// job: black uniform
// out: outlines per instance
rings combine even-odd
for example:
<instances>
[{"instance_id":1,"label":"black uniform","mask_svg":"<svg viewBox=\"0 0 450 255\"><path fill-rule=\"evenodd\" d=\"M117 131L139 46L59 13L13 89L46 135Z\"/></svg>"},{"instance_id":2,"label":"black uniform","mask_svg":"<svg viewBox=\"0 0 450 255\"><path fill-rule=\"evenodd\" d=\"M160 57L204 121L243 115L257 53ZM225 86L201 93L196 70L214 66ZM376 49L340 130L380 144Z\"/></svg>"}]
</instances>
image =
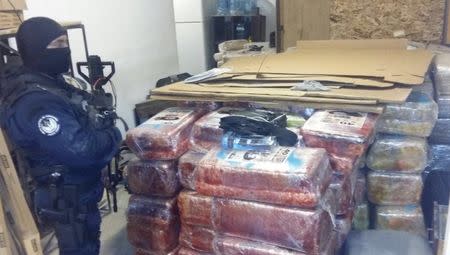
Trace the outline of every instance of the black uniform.
<instances>
[{"instance_id":1,"label":"black uniform","mask_svg":"<svg viewBox=\"0 0 450 255\"><path fill-rule=\"evenodd\" d=\"M66 83L60 74L68 70L71 51L67 48L47 49L48 44L65 33L61 26L48 18L34 18L24 22L19 30L17 37L18 47L24 62L23 67L9 69L2 73L1 88L1 124L16 147L20 148L28 159L32 175L39 185L34 195L36 211L41 220L51 223L55 228L61 254L79 254L87 255L99 253L100 216L97 204L102 196L101 171L117 152L121 137L120 132L112 125L113 121L107 121L102 126L90 111L89 105L92 100L91 95Z\"/></svg>"}]
</instances>

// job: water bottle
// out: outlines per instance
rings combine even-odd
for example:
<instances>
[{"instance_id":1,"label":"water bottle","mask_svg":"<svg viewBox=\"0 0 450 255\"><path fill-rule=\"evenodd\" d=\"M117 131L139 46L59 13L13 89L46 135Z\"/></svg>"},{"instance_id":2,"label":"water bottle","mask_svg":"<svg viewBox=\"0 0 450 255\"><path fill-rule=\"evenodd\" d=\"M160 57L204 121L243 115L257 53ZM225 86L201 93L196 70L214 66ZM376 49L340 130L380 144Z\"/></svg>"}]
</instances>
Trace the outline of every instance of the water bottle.
<instances>
[{"instance_id":1,"label":"water bottle","mask_svg":"<svg viewBox=\"0 0 450 255\"><path fill-rule=\"evenodd\" d=\"M243 15L244 13L243 1L241 0L229 0L229 7L230 15L234 16Z\"/></svg>"},{"instance_id":2,"label":"water bottle","mask_svg":"<svg viewBox=\"0 0 450 255\"><path fill-rule=\"evenodd\" d=\"M217 15L222 16L230 15L229 14L229 1L231 0L218 0L217 5Z\"/></svg>"}]
</instances>

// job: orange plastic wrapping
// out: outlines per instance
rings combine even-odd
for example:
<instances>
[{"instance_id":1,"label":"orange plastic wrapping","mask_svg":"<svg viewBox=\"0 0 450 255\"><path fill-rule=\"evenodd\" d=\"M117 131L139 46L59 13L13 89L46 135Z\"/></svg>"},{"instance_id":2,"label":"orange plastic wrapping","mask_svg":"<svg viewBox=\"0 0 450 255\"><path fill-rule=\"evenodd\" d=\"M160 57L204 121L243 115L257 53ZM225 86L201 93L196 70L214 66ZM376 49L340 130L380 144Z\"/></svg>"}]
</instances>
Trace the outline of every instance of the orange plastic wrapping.
<instances>
[{"instance_id":1,"label":"orange plastic wrapping","mask_svg":"<svg viewBox=\"0 0 450 255\"><path fill-rule=\"evenodd\" d=\"M167 199L149 198L132 195L129 200L129 204L127 214L127 224L128 240L132 246L151 252L158 253L168 253L177 247L178 243L179 230L180 226L176 203L176 199Z\"/></svg>"},{"instance_id":2,"label":"orange plastic wrapping","mask_svg":"<svg viewBox=\"0 0 450 255\"><path fill-rule=\"evenodd\" d=\"M185 247L181 247L178 252L177 255L215 255L214 253L202 252L193 250Z\"/></svg>"},{"instance_id":3,"label":"orange plastic wrapping","mask_svg":"<svg viewBox=\"0 0 450 255\"><path fill-rule=\"evenodd\" d=\"M311 255L317 255L324 250L333 232L332 219L329 213L321 209L313 210L309 210L290 207L283 207L272 205L238 200L222 199L215 199L213 205L214 230L218 233L222 234L265 243L305 253Z\"/></svg>"},{"instance_id":4,"label":"orange plastic wrapping","mask_svg":"<svg viewBox=\"0 0 450 255\"><path fill-rule=\"evenodd\" d=\"M213 252L213 247L214 231L210 229L204 227L184 224L181 228L180 237L180 245L197 251L208 252Z\"/></svg>"},{"instance_id":5,"label":"orange plastic wrapping","mask_svg":"<svg viewBox=\"0 0 450 255\"><path fill-rule=\"evenodd\" d=\"M207 228L212 229L212 209L213 199L214 198L200 195L195 192L191 191L182 191L178 197L178 204L180 215L181 222L186 225L191 225L202 226Z\"/></svg>"},{"instance_id":6,"label":"orange plastic wrapping","mask_svg":"<svg viewBox=\"0 0 450 255\"><path fill-rule=\"evenodd\" d=\"M180 182L184 188L192 190L195 190L195 181L196 169L200 161L204 156L205 154L197 152L190 150L192 151L189 151L185 154L179 159L178 168L178 173L180 180Z\"/></svg>"},{"instance_id":7,"label":"orange plastic wrapping","mask_svg":"<svg viewBox=\"0 0 450 255\"><path fill-rule=\"evenodd\" d=\"M247 151L216 149L209 152L202 160L198 166L196 188L199 193L209 196L241 199L275 204L296 206L306 208L315 208L319 203L331 180L331 171L327 154L323 149L281 147L276 147L269 151Z\"/></svg>"},{"instance_id":8,"label":"orange plastic wrapping","mask_svg":"<svg viewBox=\"0 0 450 255\"><path fill-rule=\"evenodd\" d=\"M140 195L164 197L172 197L177 194L181 187L177 174L176 161L143 161L138 159L134 159L129 162L127 166L128 172L127 179L129 188L131 193Z\"/></svg>"},{"instance_id":9,"label":"orange plastic wrapping","mask_svg":"<svg viewBox=\"0 0 450 255\"><path fill-rule=\"evenodd\" d=\"M308 147L325 148L328 152L338 156L349 157L359 157L364 154L368 146L373 140L375 132L375 127L378 115L374 114L360 113L351 113L336 111L317 111L306 122L301 131L305 143Z\"/></svg>"},{"instance_id":10,"label":"orange plastic wrapping","mask_svg":"<svg viewBox=\"0 0 450 255\"><path fill-rule=\"evenodd\" d=\"M199 111L194 108L188 108L172 107L161 112L139 126L128 131L126 138L127 146L140 158L146 160L166 160L177 159L189 149L189 138L192 127L195 121L203 115L203 112Z\"/></svg>"}]
</instances>

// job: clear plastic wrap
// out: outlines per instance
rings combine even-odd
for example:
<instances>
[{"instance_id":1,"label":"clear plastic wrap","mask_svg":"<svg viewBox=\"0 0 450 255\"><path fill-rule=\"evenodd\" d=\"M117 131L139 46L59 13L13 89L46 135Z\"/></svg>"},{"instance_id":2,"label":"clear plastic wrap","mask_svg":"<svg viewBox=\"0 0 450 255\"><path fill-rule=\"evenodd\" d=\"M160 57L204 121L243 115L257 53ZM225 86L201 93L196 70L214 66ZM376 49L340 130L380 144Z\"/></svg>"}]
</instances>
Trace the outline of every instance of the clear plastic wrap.
<instances>
[{"instance_id":1,"label":"clear plastic wrap","mask_svg":"<svg viewBox=\"0 0 450 255\"><path fill-rule=\"evenodd\" d=\"M345 242L351 230L352 224L352 215L348 215L341 217L337 217L335 220L335 230L337 234L337 250L340 250L343 245Z\"/></svg>"},{"instance_id":2,"label":"clear plastic wrap","mask_svg":"<svg viewBox=\"0 0 450 255\"><path fill-rule=\"evenodd\" d=\"M208 252L210 253L213 252L213 247L214 231L210 229L199 226L189 225L184 224L181 228L180 237L180 245L197 251Z\"/></svg>"},{"instance_id":3,"label":"clear plastic wrap","mask_svg":"<svg viewBox=\"0 0 450 255\"><path fill-rule=\"evenodd\" d=\"M181 247L178 252L177 255L215 255L214 253L202 252L193 250L188 248L182 247Z\"/></svg>"},{"instance_id":4,"label":"clear plastic wrap","mask_svg":"<svg viewBox=\"0 0 450 255\"><path fill-rule=\"evenodd\" d=\"M220 255L232 255L236 254L243 255L305 255L305 253L286 249L264 243L251 241L238 238L230 237L221 237L219 236L214 239L214 248L215 254Z\"/></svg>"},{"instance_id":5,"label":"clear plastic wrap","mask_svg":"<svg viewBox=\"0 0 450 255\"><path fill-rule=\"evenodd\" d=\"M432 171L449 171L450 169L450 144L448 145L431 145L430 148L430 153L431 157L429 163L429 169Z\"/></svg>"},{"instance_id":6,"label":"clear plastic wrap","mask_svg":"<svg viewBox=\"0 0 450 255\"><path fill-rule=\"evenodd\" d=\"M195 192L191 191L182 191L178 197L178 206L181 220L182 224L188 225L192 225L201 226L212 229L212 207L213 199L214 198L200 195Z\"/></svg>"},{"instance_id":7,"label":"clear plastic wrap","mask_svg":"<svg viewBox=\"0 0 450 255\"><path fill-rule=\"evenodd\" d=\"M438 105L439 110L439 114L438 117L444 119L449 119L450 117L450 95L438 95L436 101Z\"/></svg>"},{"instance_id":8,"label":"clear plastic wrap","mask_svg":"<svg viewBox=\"0 0 450 255\"><path fill-rule=\"evenodd\" d=\"M430 143L437 144L450 144L450 119L438 119L431 135L429 138Z\"/></svg>"},{"instance_id":9,"label":"clear plastic wrap","mask_svg":"<svg viewBox=\"0 0 450 255\"><path fill-rule=\"evenodd\" d=\"M432 97L431 97L426 94L418 92L413 92L404 104L391 105L387 105L385 111L382 115L378 123L377 128L379 132L390 134L406 135L422 137L429 137L438 117L438 106Z\"/></svg>"},{"instance_id":10,"label":"clear plastic wrap","mask_svg":"<svg viewBox=\"0 0 450 255\"><path fill-rule=\"evenodd\" d=\"M377 229L405 231L414 234L426 237L426 233L422 210L420 205L409 205L405 206L376 206L376 213L375 228Z\"/></svg>"},{"instance_id":11,"label":"clear plastic wrap","mask_svg":"<svg viewBox=\"0 0 450 255\"><path fill-rule=\"evenodd\" d=\"M330 185L330 189L335 193L337 201L337 206L336 215L345 215L349 213L349 211L352 207L353 198L352 191L352 185L350 176L346 176L334 175L332 181Z\"/></svg>"},{"instance_id":12,"label":"clear plastic wrap","mask_svg":"<svg viewBox=\"0 0 450 255\"><path fill-rule=\"evenodd\" d=\"M250 240L264 242L273 245L302 252L313 255L319 254L324 249L331 237L333 229L332 219L329 213L321 209L313 210L308 210L290 207L284 207L260 203L246 201L226 199L214 199L213 207L214 229L217 233L233 236Z\"/></svg>"},{"instance_id":13,"label":"clear plastic wrap","mask_svg":"<svg viewBox=\"0 0 450 255\"><path fill-rule=\"evenodd\" d=\"M367 185L366 176L364 172L360 170L359 170L357 174L356 185L355 184L354 200L356 205L359 205L364 203L367 202Z\"/></svg>"},{"instance_id":14,"label":"clear plastic wrap","mask_svg":"<svg viewBox=\"0 0 450 255\"><path fill-rule=\"evenodd\" d=\"M352 223L352 229L361 231L369 229L370 225L370 220L369 215L370 217L369 211L369 207L368 203L363 203L356 206L354 215Z\"/></svg>"},{"instance_id":15,"label":"clear plastic wrap","mask_svg":"<svg viewBox=\"0 0 450 255\"><path fill-rule=\"evenodd\" d=\"M310 119L307 120L302 129L302 135L306 145L310 147L325 148L328 152L339 156L350 157L358 157L362 156L373 139L375 131L375 125L378 118L378 114L356 113L349 113L337 111L318 111L313 114Z\"/></svg>"},{"instance_id":16,"label":"clear plastic wrap","mask_svg":"<svg viewBox=\"0 0 450 255\"><path fill-rule=\"evenodd\" d=\"M437 94L443 94L450 95L450 54L438 54L434 59L432 66L432 68L433 72L432 72Z\"/></svg>"},{"instance_id":17,"label":"clear plastic wrap","mask_svg":"<svg viewBox=\"0 0 450 255\"><path fill-rule=\"evenodd\" d=\"M179 247L178 247L173 250L167 253L168 252L159 252L145 251L147 250L137 248L135 254L136 255L178 255Z\"/></svg>"},{"instance_id":18,"label":"clear plastic wrap","mask_svg":"<svg viewBox=\"0 0 450 255\"><path fill-rule=\"evenodd\" d=\"M132 195L129 200L129 204L127 212L127 227L128 239L131 245L144 250L157 253L168 253L177 247L180 225L177 209L176 199L165 199L149 198Z\"/></svg>"},{"instance_id":19,"label":"clear plastic wrap","mask_svg":"<svg viewBox=\"0 0 450 255\"><path fill-rule=\"evenodd\" d=\"M422 93L427 95L431 98L433 98L435 97L435 93L433 81L431 79L430 75L426 75L423 84L420 86L413 86L413 92L417 92Z\"/></svg>"},{"instance_id":20,"label":"clear plastic wrap","mask_svg":"<svg viewBox=\"0 0 450 255\"><path fill-rule=\"evenodd\" d=\"M403 120L408 121L412 123L416 122L429 122L433 123L436 121L438 114L438 107L433 98L426 94L418 92L412 92L404 104L386 104L385 110L380 119L384 119Z\"/></svg>"},{"instance_id":21,"label":"clear plastic wrap","mask_svg":"<svg viewBox=\"0 0 450 255\"><path fill-rule=\"evenodd\" d=\"M416 204L420 202L423 187L423 183L421 175L396 173L392 172L381 172L373 171L368 174L368 197L370 202L379 205L403 205Z\"/></svg>"},{"instance_id":22,"label":"clear plastic wrap","mask_svg":"<svg viewBox=\"0 0 450 255\"><path fill-rule=\"evenodd\" d=\"M407 136L383 135L379 135L369 150L367 158L367 165L370 169L378 171L390 171L410 173L421 173L425 168L427 164L428 146L427 140L423 138Z\"/></svg>"},{"instance_id":23,"label":"clear plastic wrap","mask_svg":"<svg viewBox=\"0 0 450 255\"><path fill-rule=\"evenodd\" d=\"M189 151L185 154L179 159L178 168L178 173L181 185L186 189L195 190L195 179L196 169L200 161L205 155L206 154L197 152L190 150L192 151Z\"/></svg>"},{"instance_id":24,"label":"clear plastic wrap","mask_svg":"<svg viewBox=\"0 0 450 255\"><path fill-rule=\"evenodd\" d=\"M132 159L127 165L127 180L129 189L131 193L139 195L163 197L172 197L177 194L181 187L177 174L176 161L144 161L137 159Z\"/></svg>"},{"instance_id":25,"label":"clear plastic wrap","mask_svg":"<svg viewBox=\"0 0 450 255\"><path fill-rule=\"evenodd\" d=\"M223 134L224 134L223 130L220 127L220 118L228 116L232 114L232 113L244 109L242 108L238 108L224 107L216 111L210 113L204 116L195 123L192 129L190 141L192 149L199 152L206 153L214 147L220 146Z\"/></svg>"},{"instance_id":26,"label":"clear plastic wrap","mask_svg":"<svg viewBox=\"0 0 450 255\"><path fill-rule=\"evenodd\" d=\"M166 160L177 159L189 149L189 137L194 122L203 115L202 111L195 110L195 108L186 108L172 107L161 112L139 126L128 131L126 138L127 146L140 158L146 160Z\"/></svg>"},{"instance_id":27,"label":"clear plastic wrap","mask_svg":"<svg viewBox=\"0 0 450 255\"><path fill-rule=\"evenodd\" d=\"M345 157L339 156L333 153L328 153L331 167L334 172L335 173L339 173L345 175L351 175L356 168L359 168L359 163L360 161L358 157Z\"/></svg>"},{"instance_id":28,"label":"clear plastic wrap","mask_svg":"<svg viewBox=\"0 0 450 255\"><path fill-rule=\"evenodd\" d=\"M201 194L210 196L240 199L309 208L317 207L322 196L325 192L331 180L331 171L326 151L321 149L283 147L276 147L270 151L247 151L216 149L207 154L200 163L197 170L197 180L196 185L197 191Z\"/></svg>"}]
</instances>

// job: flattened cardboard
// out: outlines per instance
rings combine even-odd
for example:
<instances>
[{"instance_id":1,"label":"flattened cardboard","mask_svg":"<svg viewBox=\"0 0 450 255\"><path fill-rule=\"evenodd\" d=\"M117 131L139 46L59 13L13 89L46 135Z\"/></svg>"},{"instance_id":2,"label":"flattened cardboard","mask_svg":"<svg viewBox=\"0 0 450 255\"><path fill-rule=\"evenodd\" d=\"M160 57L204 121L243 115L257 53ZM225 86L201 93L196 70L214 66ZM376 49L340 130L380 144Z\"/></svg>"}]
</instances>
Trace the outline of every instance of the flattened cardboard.
<instances>
[{"instance_id":1,"label":"flattened cardboard","mask_svg":"<svg viewBox=\"0 0 450 255\"><path fill-rule=\"evenodd\" d=\"M254 73L254 74L258 73L267 55L259 55L257 56L250 56L238 57L230 59L220 67L223 68L229 68L233 71L230 73L236 73L240 74L245 73Z\"/></svg>"},{"instance_id":2,"label":"flattened cardboard","mask_svg":"<svg viewBox=\"0 0 450 255\"><path fill-rule=\"evenodd\" d=\"M358 49L393 49L406 50L408 45L408 39L364 39L362 40L305 40L297 41L297 49L322 49L326 48L341 49L351 49L349 50Z\"/></svg>"},{"instance_id":3,"label":"flattened cardboard","mask_svg":"<svg viewBox=\"0 0 450 255\"><path fill-rule=\"evenodd\" d=\"M331 99L341 100L341 99L369 101L387 103L403 103L409 95L412 89L408 88L369 89L360 89L348 88L330 89L330 91L311 92L299 91L295 91L288 88L262 88L240 87L230 87L204 86L180 83L176 83L164 87L153 90L151 94L161 94L170 95L171 93L175 95L197 94L212 95L220 95L225 94L230 95L234 94L239 95L244 95L246 98L251 97L269 97L276 99L280 97L293 98L303 101L311 101L311 97L316 97L316 100ZM304 100L300 99L301 97L308 98Z\"/></svg>"},{"instance_id":4,"label":"flattened cardboard","mask_svg":"<svg viewBox=\"0 0 450 255\"><path fill-rule=\"evenodd\" d=\"M363 112L376 113L381 114L384 109L384 105L369 105L347 104L319 103L308 102L286 101L276 100L264 101L252 99L248 101L263 104L288 104L304 107L317 109L336 110L340 110L354 112ZM232 98L207 98L199 96L176 96L152 95L150 99L157 100L161 100L184 101L206 101L229 102L239 102L239 100Z\"/></svg>"},{"instance_id":5,"label":"flattened cardboard","mask_svg":"<svg viewBox=\"0 0 450 255\"><path fill-rule=\"evenodd\" d=\"M23 10L27 10L26 0L0 0L0 11L4 11Z\"/></svg>"}]
</instances>

